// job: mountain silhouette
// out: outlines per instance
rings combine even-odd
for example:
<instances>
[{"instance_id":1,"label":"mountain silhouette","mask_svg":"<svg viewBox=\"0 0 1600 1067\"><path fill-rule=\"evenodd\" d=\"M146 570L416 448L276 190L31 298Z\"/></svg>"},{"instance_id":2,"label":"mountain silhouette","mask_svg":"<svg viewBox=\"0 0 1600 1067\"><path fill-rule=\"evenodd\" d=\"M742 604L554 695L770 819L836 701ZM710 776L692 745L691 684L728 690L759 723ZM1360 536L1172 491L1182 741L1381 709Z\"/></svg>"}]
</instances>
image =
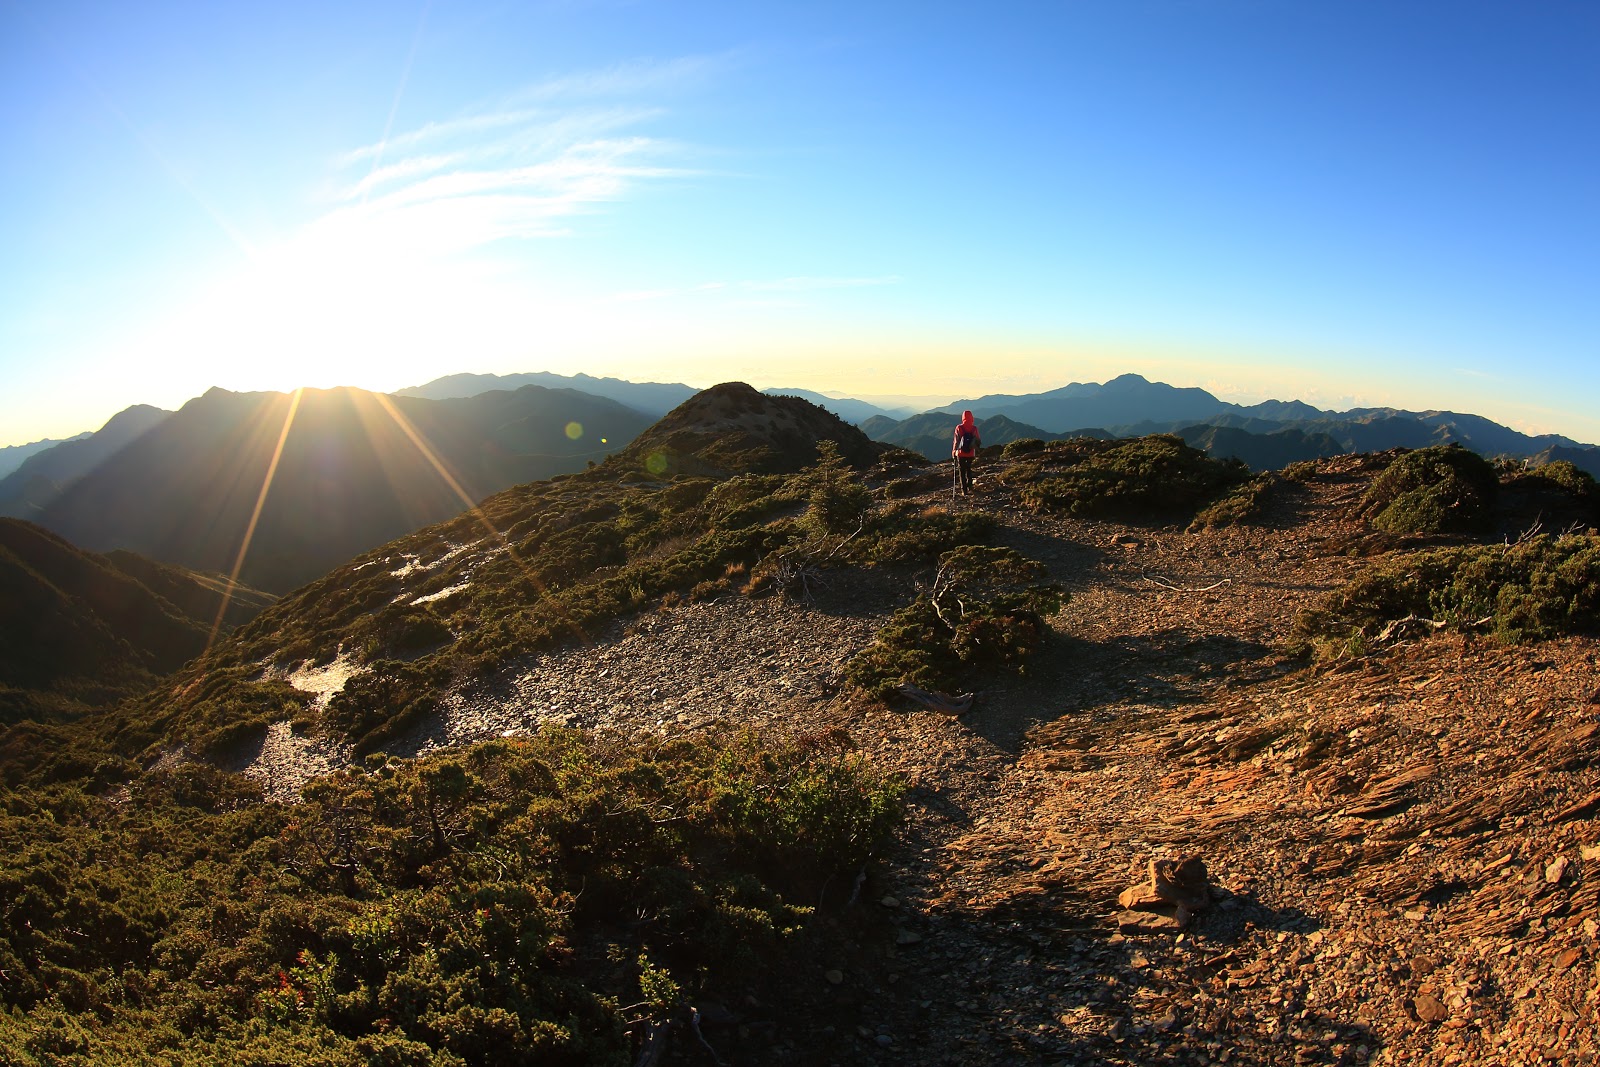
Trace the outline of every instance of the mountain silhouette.
<instances>
[{"instance_id":1,"label":"mountain silhouette","mask_svg":"<svg viewBox=\"0 0 1600 1067\"><path fill-rule=\"evenodd\" d=\"M92 431L86 431L69 438L59 439L45 439L18 445L0 447L0 478L7 476L30 457L66 442L80 440L91 436Z\"/></svg>"},{"instance_id":2,"label":"mountain silhouette","mask_svg":"<svg viewBox=\"0 0 1600 1067\"><path fill-rule=\"evenodd\" d=\"M467 398L491 391L511 391L531 384L553 389L572 389L595 396L604 397L651 416L659 417L695 394L696 390L689 386L676 383L640 383L610 378L598 378L582 373L570 376L546 372L527 372L504 375L464 373L452 374L421 385L400 390L392 395L433 399Z\"/></svg>"},{"instance_id":3,"label":"mountain silhouette","mask_svg":"<svg viewBox=\"0 0 1600 1067\"><path fill-rule=\"evenodd\" d=\"M1144 421L1198 421L1236 408L1197 388L1179 388L1149 381L1138 374L1124 374L1101 385L1078 383L1033 395L994 395L954 402L937 410L955 415L969 408L979 419L1000 415L1041 428L1050 433L1062 433L1086 427L1107 426Z\"/></svg>"},{"instance_id":4,"label":"mountain silhouette","mask_svg":"<svg viewBox=\"0 0 1600 1067\"><path fill-rule=\"evenodd\" d=\"M779 396L796 396L837 415L845 421L859 426L869 419L884 417L892 418L904 416L903 412L898 416L890 410L879 405L852 398L837 398L810 390L794 388L768 388L762 390L765 394Z\"/></svg>"},{"instance_id":5,"label":"mountain silhouette","mask_svg":"<svg viewBox=\"0 0 1600 1067\"><path fill-rule=\"evenodd\" d=\"M815 463L819 441L833 441L845 459L858 467L872 462L882 449L855 426L800 397L766 395L745 383L721 384L694 395L644 432L617 458L653 473L731 474L749 472L787 472Z\"/></svg>"},{"instance_id":6,"label":"mountain silhouette","mask_svg":"<svg viewBox=\"0 0 1600 1067\"><path fill-rule=\"evenodd\" d=\"M945 405L934 410L945 417L970 408L985 425L1001 416L1039 428L1046 437L1076 436L1091 430L1125 438L1171 432L1198 441L1207 425L1227 429L1230 433L1211 435L1211 440L1228 442L1229 455L1253 454L1266 463L1273 454L1293 454L1303 458L1327 454L1328 438L1336 442L1340 452L1383 451L1395 447L1418 448L1454 442L1489 456L1505 455L1537 461L1553 449L1590 474L1600 474L1600 449L1556 434L1527 435L1477 415L1440 410L1414 411L1391 408L1357 408L1342 412L1321 410L1297 400L1241 405L1223 401L1200 388L1179 388L1126 373L1103 384L1075 383L1038 394L993 394ZM916 435L914 429L901 430L891 420L875 418L863 422L863 428L875 439L900 443ZM1306 440L1251 441L1239 434L1262 436L1297 430Z\"/></svg>"},{"instance_id":7,"label":"mountain silhouette","mask_svg":"<svg viewBox=\"0 0 1600 1067\"><path fill-rule=\"evenodd\" d=\"M896 423L891 420L872 420L862 426L876 440L900 446L934 460L949 459L956 416L942 411L921 414ZM993 415L980 420L979 427L983 447L990 447L1024 439L1052 440L1083 436L1105 438L1111 436L1104 431L1088 428L1069 434L1057 434L1015 420L1004 415Z\"/></svg>"},{"instance_id":8,"label":"mountain silhouette","mask_svg":"<svg viewBox=\"0 0 1600 1067\"><path fill-rule=\"evenodd\" d=\"M22 518L34 518L67 488L149 430L166 420L173 413L148 405L135 405L116 414L99 430L87 436L63 442L29 457L0 482L0 515Z\"/></svg>"},{"instance_id":9,"label":"mountain silhouette","mask_svg":"<svg viewBox=\"0 0 1600 1067\"><path fill-rule=\"evenodd\" d=\"M355 389L306 390L297 394L209 391L81 478L39 514L40 523L91 550L122 548L194 569L230 573L259 588L281 593L316 577L360 551L460 512L497 489L574 470L621 447L649 422L647 417L610 400L573 391L528 387L451 400L398 399Z\"/></svg>"}]
</instances>

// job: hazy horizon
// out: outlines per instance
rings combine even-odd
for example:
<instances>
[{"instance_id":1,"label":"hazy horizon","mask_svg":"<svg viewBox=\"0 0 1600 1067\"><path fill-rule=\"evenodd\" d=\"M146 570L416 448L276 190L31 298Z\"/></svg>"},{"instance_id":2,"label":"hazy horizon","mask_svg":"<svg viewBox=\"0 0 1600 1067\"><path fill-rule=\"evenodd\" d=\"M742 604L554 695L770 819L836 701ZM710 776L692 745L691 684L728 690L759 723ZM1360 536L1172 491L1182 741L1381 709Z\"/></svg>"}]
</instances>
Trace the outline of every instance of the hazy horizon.
<instances>
[{"instance_id":1,"label":"hazy horizon","mask_svg":"<svg viewBox=\"0 0 1600 1067\"><path fill-rule=\"evenodd\" d=\"M1600 311L1591 101L1600 97L1600 9L1570 0L1529 9L1480 0L1383 6L1110 0L994 11L905 5L662 3L317 5L294 0L200 11L184 5L0 7L0 126L14 164L0 178L0 439L21 442L80 433L133 403L172 407L214 385L240 391L346 384L386 392L456 372L549 371L706 385L729 380L859 395L1024 393L1131 372L1239 402L1299 399L1325 409L1368 406L1469 411L1524 431L1600 441Z\"/></svg>"},{"instance_id":2,"label":"hazy horizon","mask_svg":"<svg viewBox=\"0 0 1600 1067\"><path fill-rule=\"evenodd\" d=\"M803 389L837 399L856 399L882 406L890 406L914 399L925 401L921 406L911 405L918 414L956 401L991 395L1023 392L1039 393L1073 384L1103 385L1119 375L1111 375L1100 381L1065 380L1025 390L1008 387L936 394L883 393L873 394L851 393L821 385L803 384L792 381L748 381L758 389ZM1305 397L1229 395L1199 383L1182 383L1149 379L1178 388L1203 388L1221 401L1247 406L1269 400L1288 401L1301 400ZM1352 401L1334 406L1305 401L1330 412L1342 412L1357 408L1388 407L1417 412L1448 410L1436 406L1410 407L1394 404L1367 404ZM427 384L456 374L513 376L531 371L452 371L422 381L410 382L392 389L371 391L393 393ZM67 439L80 433L97 431L114 415L135 405L129 404L81 430L59 435L53 439ZM1502 424L1535 437L1544 433L1557 433L1584 444L1600 444L1577 435L1548 430L1528 430L1510 423ZM624 379L639 382L649 381L665 384L682 384L698 389L705 389L720 382L683 382L662 378L646 379ZM171 404L150 406L176 410L213 387L209 387ZM36 437L26 441L0 440L0 448L37 443L46 438ZM306 386L319 389L354 388L363 390L366 386ZM290 392L294 390L232 390L240 392ZM617 378L617 375L585 372L596 378ZM1460 414L1484 414L1480 412L1456 412Z\"/></svg>"}]
</instances>

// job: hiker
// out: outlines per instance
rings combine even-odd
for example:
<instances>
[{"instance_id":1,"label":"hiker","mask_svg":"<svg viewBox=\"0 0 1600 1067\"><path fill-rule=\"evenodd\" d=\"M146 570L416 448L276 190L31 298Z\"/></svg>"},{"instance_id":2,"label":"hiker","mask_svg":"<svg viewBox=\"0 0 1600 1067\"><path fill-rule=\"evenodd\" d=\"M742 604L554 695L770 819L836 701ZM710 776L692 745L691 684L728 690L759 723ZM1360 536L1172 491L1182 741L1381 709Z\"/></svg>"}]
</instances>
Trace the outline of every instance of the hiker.
<instances>
[{"instance_id":1,"label":"hiker","mask_svg":"<svg viewBox=\"0 0 1600 1067\"><path fill-rule=\"evenodd\" d=\"M958 469L961 492L965 495L971 495L974 480L972 472L973 459L981 443L979 432L971 410L963 411L961 422L956 427L953 435L952 456Z\"/></svg>"}]
</instances>

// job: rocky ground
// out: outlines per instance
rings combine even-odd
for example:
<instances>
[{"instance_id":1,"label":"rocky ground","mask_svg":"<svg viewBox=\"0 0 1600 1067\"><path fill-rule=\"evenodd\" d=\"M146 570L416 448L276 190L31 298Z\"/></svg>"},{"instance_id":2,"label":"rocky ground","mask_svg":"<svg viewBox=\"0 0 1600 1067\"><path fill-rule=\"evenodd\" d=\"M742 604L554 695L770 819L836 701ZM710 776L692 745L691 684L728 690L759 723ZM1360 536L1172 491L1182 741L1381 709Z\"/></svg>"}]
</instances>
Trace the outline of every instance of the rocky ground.
<instances>
[{"instance_id":1,"label":"rocky ground","mask_svg":"<svg viewBox=\"0 0 1600 1067\"><path fill-rule=\"evenodd\" d=\"M558 722L604 731L846 728L860 749L907 780L911 817L894 850L869 871L854 907L824 907L829 949L780 996L708 1012L707 1038L727 1063L1002 1064L1592 1063L1596 1058L1600 776L1593 764L1600 687L1593 639L1506 649L1481 638L1444 635L1395 643L1344 665L1313 667L1283 654L1294 616L1363 565L1344 551L1362 533L1349 510L1366 477L1355 463L1281 490L1265 525L1192 533L1027 514L991 481L970 503L1002 520L1002 541L1044 561L1073 596L1031 673L986 688L965 716L868 706L838 686L842 666L913 591L914 575L838 574L810 607L733 597L644 615L585 647L531 658L490 685L458 694L407 746L412 753ZM1199 855L1208 874L1208 899L1184 930L1118 904L1119 894L1145 879L1151 860ZM294 739L276 738L255 771L291 783Z\"/></svg>"}]
</instances>

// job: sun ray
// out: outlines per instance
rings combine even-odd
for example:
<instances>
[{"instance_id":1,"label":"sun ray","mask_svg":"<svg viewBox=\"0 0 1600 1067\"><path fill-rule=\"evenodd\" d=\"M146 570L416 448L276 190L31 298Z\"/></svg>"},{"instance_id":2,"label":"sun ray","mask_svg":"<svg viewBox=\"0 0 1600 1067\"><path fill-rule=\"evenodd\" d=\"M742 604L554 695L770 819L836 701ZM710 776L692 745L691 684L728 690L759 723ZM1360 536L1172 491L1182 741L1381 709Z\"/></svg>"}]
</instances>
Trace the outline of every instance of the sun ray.
<instances>
[{"instance_id":1,"label":"sun ray","mask_svg":"<svg viewBox=\"0 0 1600 1067\"><path fill-rule=\"evenodd\" d=\"M395 405L393 399L388 394L376 393L373 395L383 409L427 461L463 502L466 508L491 537L503 544L512 562L537 590L541 599L547 595L548 590L535 571L524 562L514 548L478 505L467 493L421 434ZM588 633L556 605L550 606L561 615L562 620L580 640L588 640Z\"/></svg>"},{"instance_id":2,"label":"sun ray","mask_svg":"<svg viewBox=\"0 0 1600 1067\"><path fill-rule=\"evenodd\" d=\"M278 467L302 397L303 389L297 389L291 394L290 401L280 433L244 534L224 592L223 598L206 643L202 658L209 653L221 628L224 616L229 605Z\"/></svg>"}]
</instances>

